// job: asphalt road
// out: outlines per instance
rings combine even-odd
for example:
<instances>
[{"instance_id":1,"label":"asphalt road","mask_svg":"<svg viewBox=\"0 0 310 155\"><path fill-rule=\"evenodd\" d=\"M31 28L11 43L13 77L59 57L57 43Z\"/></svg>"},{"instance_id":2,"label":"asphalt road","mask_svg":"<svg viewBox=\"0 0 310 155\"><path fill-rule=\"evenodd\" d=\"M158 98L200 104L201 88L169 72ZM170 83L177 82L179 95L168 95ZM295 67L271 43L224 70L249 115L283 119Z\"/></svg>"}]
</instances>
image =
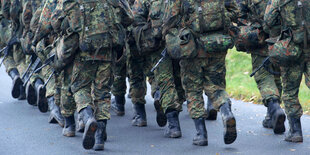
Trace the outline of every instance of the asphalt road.
<instances>
[{"instance_id":1,"label":"asphalt road","mask_svg":"<svg viewBox=\"0 0 310 155\"><path fill-rule=\"evenodd\" d=\"M304 142L299 144L289 143L284 141L284 135L274 135L272 130L263 128L261 124L265 114L266 110L264 106L233 100L233 111L237 120L238 136L237 140L231 145L225 145L223 139L223 127L220 115L216 121L207 121L206 124L208 132L209 145L204 147L192 145L192 139L195 133L195 129L193 121L189 117L186 105L183 106L183 111L180 115L180 120L183 137L179 139L169 139L163 137L164 128L158 127L155 120L155 111L152 102L154 101L149 94L146 98L147 100L146 111L147 109L148 127L135 127L131 126L131 121L133 114L131 106L131 101L127 98L126 105L126 115L123 117L118 117L112 111L112 118L108 123L107 129L108 137L104 151L98 152L91 150L84 150L82 147L82 134L77 133L76 137L69 138L62 136L62 129L57 125L47 123L48 113L40 113L37 107L31 106L24 101L19 101L12 98L10 94L11 84L11 80L4 71L3 66L0 69L0 155L62 155L95 154L168 154L212 154L216 155L229 154L243 154L247 155L258 154L268 155L305 154L310 154L310 117L305 115L302 119Z\"/></svg>"}]
</instances>

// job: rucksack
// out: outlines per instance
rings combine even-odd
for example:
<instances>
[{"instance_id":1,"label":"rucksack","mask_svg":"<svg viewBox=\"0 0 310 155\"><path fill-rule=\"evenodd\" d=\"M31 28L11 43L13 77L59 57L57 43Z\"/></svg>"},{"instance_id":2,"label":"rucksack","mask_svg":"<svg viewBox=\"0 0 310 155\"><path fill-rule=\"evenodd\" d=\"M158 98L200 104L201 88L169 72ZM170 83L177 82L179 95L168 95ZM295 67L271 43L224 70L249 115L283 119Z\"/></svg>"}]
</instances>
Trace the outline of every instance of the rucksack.
<instances>
[{"instance_id":1,"label":"rucksack","mask_svg":"<svg viewBox=\"0 0 310 155\"><path fill-rule=\"evenodd\" d=\"M183 15L185 18L185 26L186 26L194 31L194 32L199 33L205 33L209 32L214 31L224 30L225 26L227 25L225 15L226 7L225 9L225 4L224 0L184 0L182 6L183 11Z\"/></svg>"},{"instance_id":2,"label":"rucksack","mask_svg":"<svg viewBox=\"0 0 310 155\"><path fill-rule=\"evenodd\" d=\"M279 7L280 13L281 13L282 23L283 30L290 29L292 30L292 34L293 40L296 44L303 44L307 49L307 46L310 41L310 5L308 0L280 0L281 4Z\"/></svg>"},{"instance_id":3,"label":"rucksack","mask_svg":"<svg viewBox=\"0 0 310 155\"><path fill-rule=\"evenodd\" d=\"M139 55L147 55L151 53L152 52L159 50L162 46L162 29L161 27L163 23L163 17L165 9L165 0L149 0L149 9L148 7L149 12L147 21L144 25L140 25L133 28L133 33L136 43L137 48L139 52Z\"/></svg>"}]
</instances>

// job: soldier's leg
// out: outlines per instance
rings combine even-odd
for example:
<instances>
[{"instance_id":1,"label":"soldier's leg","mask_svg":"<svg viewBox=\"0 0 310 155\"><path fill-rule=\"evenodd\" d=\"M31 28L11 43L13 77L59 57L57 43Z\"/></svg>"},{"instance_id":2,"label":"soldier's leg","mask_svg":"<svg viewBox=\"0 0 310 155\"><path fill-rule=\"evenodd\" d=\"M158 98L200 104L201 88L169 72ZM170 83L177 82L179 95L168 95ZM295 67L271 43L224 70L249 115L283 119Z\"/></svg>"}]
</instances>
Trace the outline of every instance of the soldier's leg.
<instances>
[{"instance_id":1,"label":"soldier's leg","mask_svg":"<svg viewBox=\"0 0 310 155\"><path fill-rule=\"evenodd\" d=\"M96 132L96 141L94 147L95 150L103 150L104 148L104 141L106 141L107 137L106 130L107 122L110 118L110 112L109 112L111 104L110 102L111 98L110 89L111 91L112 79L113 75L112 74L112 64L109 62L100 62L100 64L96 73L96 76L94 82L94 91L93 89L94 95L94 104L96 108L95 111L95 116L98 124L98 128Z\"/></svg>"},{"instance_id":2,"label":"soldier's leg","mask_svg":"<svg viewBox=\"0 0 310 155\"><path fill-rule=\"evenodd\" d=\"M17 69L20 75L23 75L26 70L27 66L28 66L26 62L26 55L23 53L21 48L20 45L14 45L13 48L13 58L15 62L17 65ZM25 88L22 84L20 87L20 93L18 99L23 100L21 99L25 99Z\"/></svg>"},{"instance_id":3,"label":"soldier's leg","mask_svg":"<svg viewBox=\"0 0 310 155\"><path fill-rule=\"evenodd\" d=\"M20 95L20 88L23 84L23 83L20 77L21 76L18 70L17 71L17 66L14 60L12 55L8 55L4 60L3 64L5 65L6 69L6 71L12 79L12 88L11 93L13 98L18 98Z\"/></svg>"},{"instance_id":4,"label":"soldier's leg","mask_svg":"<svg viewBox=\"0 0 310 155\"><path fill-rule=\"evenodd\" d=\"M227 52L218 53L209 57L206 62L208 63L203 69L204 78L207 79L208 83L205 83L205 88L204 89L207 95L210 99L213 105L214 109L220 111L220 113L222 117L224 128L224 140L225 144L230 144L234 142L237 137L236 125L236 121L233 114L231 110L231 101L229 96L225 89L226 84L225 80L226 72L225 60Z\"/></svg>"},{"instance_id":5,"label":"soldier's leg","mask_svg":"<svg viewBox=\"0 0 310 155\"><path fill-rule=\"evenodd\" d=\"M77 110L82 117L82 119L85 125L85 127L83 135L83 147L86 149L90 149L94 146L95 142L95 132L97 129L97 123L94 116L94 111L95 107L93 105L92 92L91 87L95 79L99 64L95 62L82 60L82 59L79 54L77 54L74 61L72 77L71 84L71 90L73 94L74 99L77 105Z\"/></svg>"},{"instance_id":6,"label":"soldier's leg","mask_svg":"<svg viewBox=\"0 0 310 155\"><path fill-rule=\"evenodd\" d=\"M145 58L141 56L137 57L133 57L132 55L128 55L128 63L130 64L128 67L128 71L130 87L130 93L134 111L135 115L132 121L132 125L141 127L143 126L147 126L147 122L145 109L145 105L146 101L145 102L146 88L146 76L143 71L144 66L145 62Z\"/></svg>"},{"instance_id":7,"label":"soldier's leg","mask_svg":"<svg viewBox=\"0 0 310 155\"><path fill-rule=\"evenodd\" d=\"M76 110L76 104L73 97L70 86L71 84L71 80L72 70L73 64L68 64L60 74L56 76L55 81L56 85L55 98L56 102L58 99L60 102L60 107L61 113L64 118L65 122L65 125L63 129L63 135L69 137L75 136L75 129L76 125L74 117L74 114ZM59 103L55 102L56 106L57 105ZM78 127L82 128L84 127L80 127L80 123Z\"/></svg>"},{"instance_id":8,"label":"soldier's leg","mask_svg":"<svg viewBox=\"0 0 310 155\"><path fill-rule=\"evenodd\" d=\"M146 58L144 70L145 75L146 73L147 79L148 81L151 86L151 94L154 100L154 105L156 112L156 120L157 124L161 127L164 127L167 123L167 117L166 117L162 107L161 106L160 101L160 97L161 95L159 87L155 79L155 76L153 72L151 72L151 68L152 69L154 64L151 56L147 57Z\"/></svg>"},{"instance_id":9,"label":"soldier's leg","mask_svg":"<svg viewBox=\"0 0 310 155\"><path fill-rule=\"evenodd\" d=\"M125 113L124 104L125 106L125 96L127 87L126 86L127 67L126 66L126 56L123 56L122 58L117 61L113 67L113 71L114 79L112 87L112 93L115 97L112 101L112 110L119 116L123 116Z\"/></svg>"},{"instance_id":10,"label":"soldier's leg","mask_svg":"<svg viewBox=\"0 0 310 155\"><path fill-rule=\"evenodd\" d=\"M289 67L281 67L281 75L283 83L283 96L282 98L284 102L285 106L285 111L287 115L287 117L289 121L290 129L288 134L285 139L286 141L295 142L301 142L303 141L301 125L300 118L302 116L303 112L302 108L299 101L298 96L299 89L304 69L304 63L297 63Z\"/></svg>"},{"instance_id":11,"label":"soldier's leg","mask_svg":"<svg viewBox=\"0 0 310 155\"><path fill-rule=\"evenodd\" d=\"M274 133L279 134L285 132L285 125L284 127L285 116L284 112L281 108L280 105L281 101L280 98L280 94L276 81L276 76L270 73L266 70L264 69L260 69L254 76L257 86L263 99L263 103L267 108L267 115L264 121L263 122L263 126L269 128L273 128L274 132ZM252 54L252 66L253 70L254 70L260 66L263 61L266 57L261 56ZM270 68L273 69L275 68Z\"/></svg>"},{"instance_id":12,"label":"soldier's leg","mask_svg":"<svg viewBox=\"0 0 310 155\"><path fill-rule=\"evenodd\" d=\"M193 144L203 146L208 145L207 132L205 125L205 112L203 96L203 88L204 78L202 75L203 71L202 68L205 64L204 60L206 59L194 58L196 59L184 59L180 60L181 74L182 81L183 87L185 90L186 97L187 101L187 105L190 116L193 119L197 132L193 140Z\"/></svg>"}]
</instances>

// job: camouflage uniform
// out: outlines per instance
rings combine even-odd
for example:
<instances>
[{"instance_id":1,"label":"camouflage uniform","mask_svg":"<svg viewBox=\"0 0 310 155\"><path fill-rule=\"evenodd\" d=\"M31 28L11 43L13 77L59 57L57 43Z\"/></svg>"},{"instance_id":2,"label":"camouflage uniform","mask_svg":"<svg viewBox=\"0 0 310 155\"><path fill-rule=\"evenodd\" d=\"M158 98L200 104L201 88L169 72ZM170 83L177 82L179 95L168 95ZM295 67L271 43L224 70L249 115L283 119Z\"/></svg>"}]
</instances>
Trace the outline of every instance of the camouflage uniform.
<instances>
[{"instance_id":1,"label":"camouflage uniform","mask_svg":"<svg viewBox=\"0 0 310 155\"><path fill-rule=\"evenodd\" d=\"M197 58L191 59L181 59L180 63L181 69L182 84L185 90L188 104L188 110L190 113L191 118L198 118L205 117L204 101L202 95L204 89L208 97L210 98L215 109L218 110L221 105L228 101L230 102L229 96L225 90L225 61L226 51L219 51L219 52L210 56L200 53ZM178 17L181 13L181 2L176 0L172 6L170 6L169 17L170 20L178 19ZM238 11L236 3L233 1L225 2L225 6L228 11L224 13L231 18L236 18ZM185 22L187 22L185 18L181 18L181 25L186 25ZM167 25L167 27L175 27L173 26ZM169 23L175 23L173 22L166 22ZM193 2L189 1L191 4Z\"/></svg>"},{"instance_id":2,"label":"camouflage uniform","mask_svg":"<svg viewBox=\"0 0 310 155\"><path fill-rule=\"evenodd\" d=\"M285 110L288 117L299 118L303 115L303 111L299 101L298 96L299 89L302 78L302 74L305 74L306 79L306 83L309 88L309 62L309 52L308 48L303 50L302 60L297 64L293 64L290 66L281 66L281 75L283 87L283 96L282 98L284 102L285 106ZM278 22L277 18L285 18L279 15L283 12L278 10L279 7L283 2L279 0L271 0L267 7L264 18L266 25L265 29L269 29ZM295 2L296 1L292 1L282 8L280 8L286 11L286 16L289 16L291 21L284 21L287 23L282 23L282 30L285 29L284 24L290 23L287 26L295 30L299 28L299 23L295 23L296 18L297 18L292 9Z\"/></svg>"},{"instance_id":3,"label":"camouflage uniform","mask_svg":"<svg viewBox=\"0 0 310 155\"><path fill-rule=\"evenodd\" d=\"M10 26L10 21L6 19L0 15L1 25L0 43L1 48L4 48L6 46L7 42L11 37L11 31L12 33ZM3 63L5 66L7 74L8 73L14 68L16 68L16 66L15 62L13 58L12 51L5 59L4 57Z\"/></svg>"},{"instance_id":4,"label":"camouflage uniform","mask_svg":"<svg viewBox=\"0 0 310 155\"><path fill-rule=\"evenodd\" d=\"M310 68L309 61L310 57L309 42L309 32L307 31L309 28L309 20L310 6L308 1L304 0L293 0L289 1L277 0L270 0L265 11L264 20L266 24L265 27L267 30L274 26L277 22L281 21L281 35L289 31L293 34L288 37L292 38L291 42L288 46L299 47L302 51L301 56L299 61L290 63L285 65L281 64L281 75L283 87L283 100L285 105L285 109L289 123L290 129L288 133L285 138L285 141L292 142L303 142L302 130L300 117L302 116L303 110L298 98L298 94L300 85L302 78L303 73L306 79L306 83L309 88L309 80ZM282 35L280 39L283 37Z\"/></svg>"},{"instance_id":5,"label":"camouflage uniform","mask_svg":"<svg viewBox=\"0 0 310 155\"><path fill-rule=\"evenodd\" d=\"M56 0L47 0L41 3L44 4L39 8L35 14L36 15L38 15L40 11L40 18L35 20L38 20L36 25L31 25L38 28L33 30L35 32L32 44L36 45L36 53L43 63L48 57L48 55L51 50L47 50L46 47L52 43L50 40L51 36L47 36L52 33L51 17L52 11L56 8L57 2ZM55 92L55 77L52 77L52 78L49 82L46 87L47 92L46 93L46 97L50 97L54 96ZM48 78L52 72L52 67L49 65L47 66L41 70L41 76L44 81L48 79ZM59 102L56 102L56 105L58 105Z\"/></svg>"},{"instance_id":6,"label":"camouflage uniform","mask_svg":"<svg viewBox=\"0 0 310 155\"><path fill-rule=\"evenodd\" d=\"M169 109L171 110L182 111L182 105L185 99L184 91L181 84L180 79L180 74L179 69L178 60L174 60L166 58L163 63L159 65L159 67L155 70L154 75L156 83L159 89L160 95L160 103L165 113ZM161 33L161 28L156 26L161 26L162 20L166 3L161 0L156 1L144 0L137 0L133 6L133 10L135 18L135 26L143 25L149 21L152 25L152 33ZM164 43L162 43L160 48L156 51L149 54L143 59L151 59L151 65L155 65L161 57L161 53L164 48ZM133 67L131 71L137 71ZM134 61L131 65L135 64ZM147 69L150 70L150 68Z\"/></svg>"},{"instance_id":7,"label":"camouflage uniform","mask_svg":"<svg viewBox=\"0 0 310 155\"><path fill-rule=\"evenodd\" d=\"M101 13L94 11L91 18L86 20L83 16L78 5L75 5L68 10L66 9L72 4L76 2L72 1L64 1L63 6L67 17L69 17L70 28L75 32L79 33L80 37L80 42L83 44L91 40L91 43L94 47L96 51L93 51L87 48L80 51L75 57L71 82L71 88L77 107L77 111L79 112L88 106L92 106L95 111L96 120L105 120L110 119L110 115L109 111L110 105L110 92L112 81L112 53L116 51L111 46L110 41L105 37L108 37L108 33L102 31L109 31L116 30L114 23L110 23L111 29L107 30L107 25L103 26L99 19L103 18L98 16ZM118 7L115 8L105 1L102 6L109 8L113 7L120 16L117 16L113 19L116 24L124 24L125 26L131 23L130 12L124 12ZM104 17L111 21L111 17L107 13ZM85 20L88 25L83 25L82 21ZM87 39L82 37L85 35L89 35ZM118 1L117 6L121 5ZM93 88L93 98L92 95L92 86ZM86 26L86 30L84 26Z\"/></svg>"},{"instance_id":8,"label":"camouflage uniform","mask_svg":"<svg viewBox=\"0 0 310 155\"><path fill-rule=\"evenodd\" d=\"M259 70L254 76L258 88L262 96L264 105L267 107L267 101L272 98L275 99L280 100L281 93L282 91L281 80L279 75L273 75L264 69ZM239 4L240 8L240 18L245 19L252 23L253 24L260 25L260 24L256 22L259 22L263 21L264 12L267 5L268 0L265 0L258 2L251 0L241 0ZM267 45L265 45L265 46L258 49L255 49L250 52L251 53L252 61L252 70L254 70L260 66L264 59L268 56L268 52ZM279 32L279 26L277 26L278 29L273 28L273 33L270 33L271 37L275 37ZM269 66L275 71L279 72L280 70L279 66L273 65Z\"/></svg>"}]
</instances>

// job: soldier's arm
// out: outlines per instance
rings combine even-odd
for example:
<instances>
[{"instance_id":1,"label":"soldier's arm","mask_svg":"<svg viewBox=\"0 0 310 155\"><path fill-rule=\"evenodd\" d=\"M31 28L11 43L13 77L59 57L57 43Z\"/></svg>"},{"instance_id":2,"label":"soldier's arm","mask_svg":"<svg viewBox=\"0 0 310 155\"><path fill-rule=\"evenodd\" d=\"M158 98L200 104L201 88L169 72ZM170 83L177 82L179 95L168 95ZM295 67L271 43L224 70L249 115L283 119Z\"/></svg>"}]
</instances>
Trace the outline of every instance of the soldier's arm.
<instances>
[{"instance_id":1,"label":"soldier's arm","mask_svg":"<svg viewBox=\"0 0 310 155\"><path fill-rule=\"evenodd\" d=\"M42 10L38 24L38 27L35 33L33 41L33 44L35 44L45 37L50 33L51 33L52 29L50 18L51 18L51 14L57 3L56 4L56 0L47 0L44 5L42 9Z\"/></svg>"},{"instance_id":2,"label":"soldier's arm","mask_svg":"<svg viewBox=\"0 0 310 155\"><path fill-rule=\"evenodd\" d=\"M132 5L132 10L134 17L134 26L143 25L145 25L147 22L149 12L148 10L150 9L148 9L150 5L149 4L147 0L136 0L133 6Z\"/></svg>"},{"instance_id":3,"label":"soldier's arm","mask_svg":"<svg viewBox=\"0 0 310 155\"><path fill-rule=\"evenodd\" d=\"M279 0L269 0L269 1L266 8L264 16L264 23L265 21L264 28L265 32L269 32L271 27L277 25L280 13L278 9L279 4Z\"/></svg>"},{"instance_id":4,"label":"soldier's arm","mask_svg":"<svg viewBox=\"0 0 310 155\"><path fill-rule=\"evenodd\" d=\"M166 7L163 22L163 36L165 36L166 32L170 29L176 27L181 18L181 12L182 0L169 0L169 1Z\"/></svg>"}]
</instances>

